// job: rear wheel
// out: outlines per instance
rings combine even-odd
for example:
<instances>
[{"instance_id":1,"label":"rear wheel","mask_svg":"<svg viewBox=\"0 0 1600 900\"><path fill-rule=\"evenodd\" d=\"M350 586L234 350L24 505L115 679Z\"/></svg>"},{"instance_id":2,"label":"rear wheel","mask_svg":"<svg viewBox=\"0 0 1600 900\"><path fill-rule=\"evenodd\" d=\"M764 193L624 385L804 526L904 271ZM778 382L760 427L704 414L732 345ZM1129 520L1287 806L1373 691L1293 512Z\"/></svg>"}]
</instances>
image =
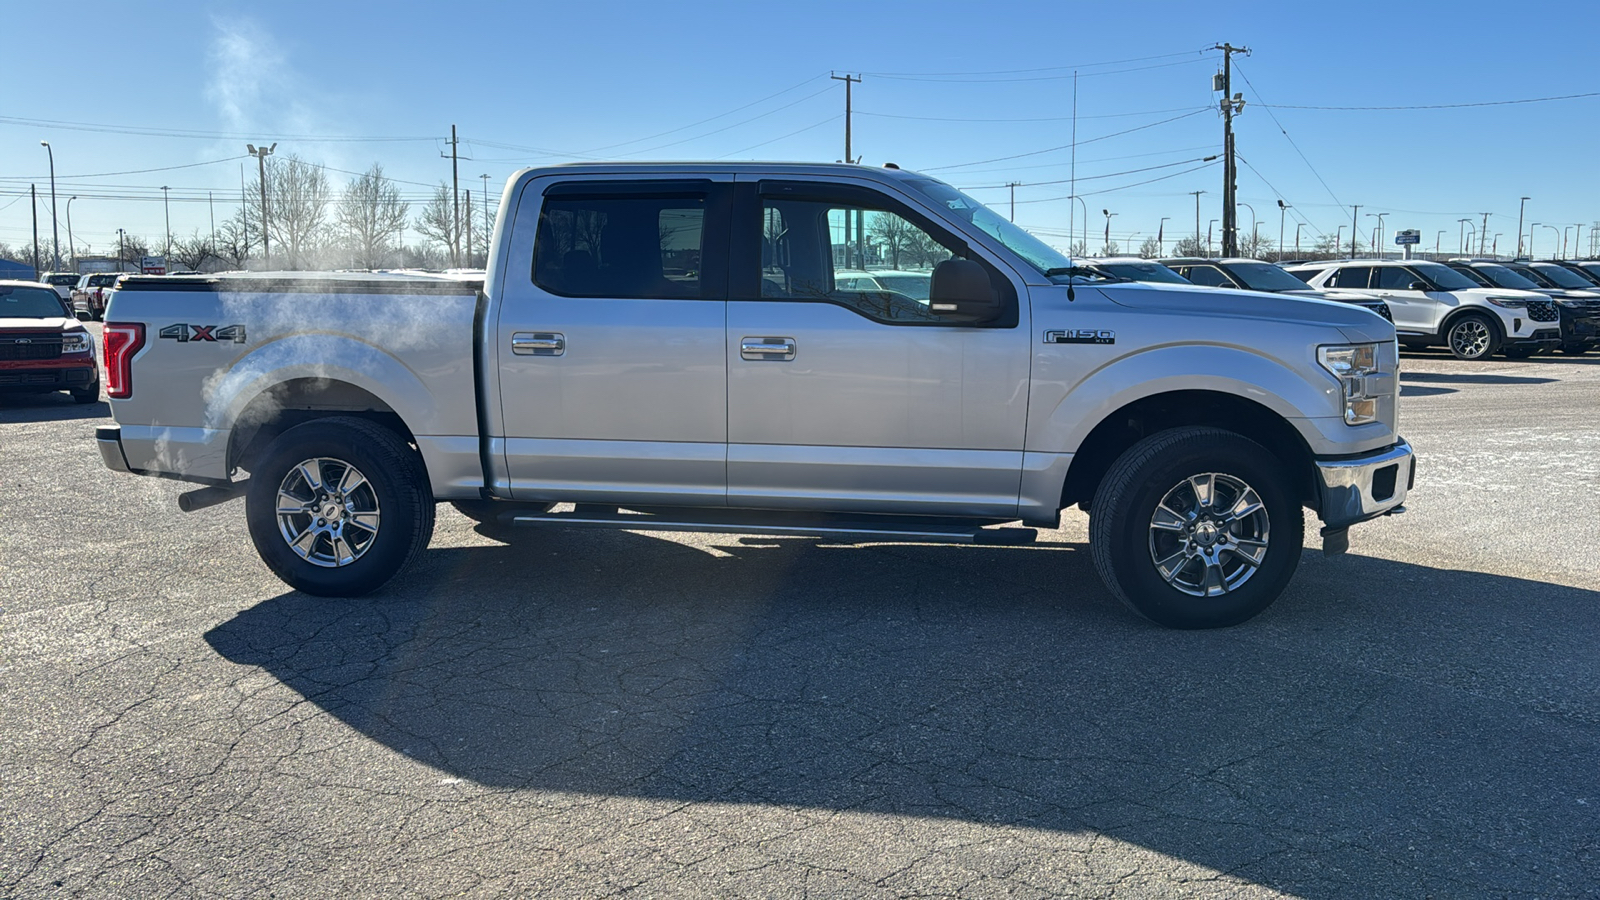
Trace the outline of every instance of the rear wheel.
<instances>
[{"instance_id":1,"label":"rear wheel","mask_svg":"<svg viewBox=\"0 0 1600 900\"><path fill-rule=\"evenodd\" d=\"M1457 359L1472 361L1488 358L1494 353L1500 341L1494 323L1482 314L1468 313L1453 321L1446 332L1446 344Z\"/></svg>"},{"instance_id":2,"label":"rear wheel","mask_svg":"<svg viewBox=\"0 0 1600 900\"><path fill-rule=\"evenodd\" d=\"M1250 620L1277 599L1298 566L1303 536L1303 517L1283 463L1262 446L1239 435L1217 428L1189 427L1160 432L1135 444L1114 463L1097 490L1091 513L1090 542L1096 568L1113 595L1140 614L1166 627L1189 629L1223 627Z\"/></svg>"},{"instance_id":3,"label":"rear wheel","mask_svg":"<svg viewBox=\"0 0 1600 900\"><path fill-rule=\"evenodd\" d=\"M260 557L279 578L296 589L318 596L358 596L376 590L400 572L430 541L434 523L434 506L426 473L417 453L393 432L363 419L336 417L303 424L281 434L267 449L247 488L247 524Z\"/></svg>"}]
</instances>

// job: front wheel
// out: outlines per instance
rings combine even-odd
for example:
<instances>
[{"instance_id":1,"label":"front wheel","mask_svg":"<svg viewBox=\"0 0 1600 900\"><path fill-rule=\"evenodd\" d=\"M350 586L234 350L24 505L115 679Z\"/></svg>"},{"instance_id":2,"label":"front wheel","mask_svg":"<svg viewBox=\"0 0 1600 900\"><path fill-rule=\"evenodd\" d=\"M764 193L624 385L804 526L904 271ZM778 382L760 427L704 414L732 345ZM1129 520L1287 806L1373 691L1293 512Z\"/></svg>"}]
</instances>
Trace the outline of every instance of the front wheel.
<instances>
[{"instance_id":1,"label":"front wheel","mask_svg":"<svg viewBox=\"0 0 1600 900\"><path fill-rule=\"evenodd\" d=\"M1475 361L1490 357L1498 347L1499 337L1494 325L1486 316L1476 313L1469 313L1455 320L1446 332L1446 343L1455 357L1462 360Z\"/></svg>"},{"instance_id":2,"label":"front wheel","mask_svg":"<svg viewBox=\"0 0 1600 900\"><path fill-rule=\"evenodd\" d=\"M426 472L417 453L390 430L363 419L336 417L306 423L284 432L268 448L252 475L247 492L247 523L259 556L276 575L293 588L318 596L359 596L380 588L402 570L432 539L434 506Z\"/></svg>"},{"instance_id":3,"label":"front wheel","mask_svg":"<svg viewBox=\"0 0 1600 900\"><path fill-rule=\"evenodd\" d=\"M1117 459L1100 484L1092 504L1089 539L1096 568L1111 593L1136 612L1165 627L1185 629L1231 626L1254 617L1278 598L1297 568L1303 537L1303 517L1284 464L1262 446L1242 436L1217 428L1187 427L1161 432L1138 442Z\"/></svg>"}]
</instances>

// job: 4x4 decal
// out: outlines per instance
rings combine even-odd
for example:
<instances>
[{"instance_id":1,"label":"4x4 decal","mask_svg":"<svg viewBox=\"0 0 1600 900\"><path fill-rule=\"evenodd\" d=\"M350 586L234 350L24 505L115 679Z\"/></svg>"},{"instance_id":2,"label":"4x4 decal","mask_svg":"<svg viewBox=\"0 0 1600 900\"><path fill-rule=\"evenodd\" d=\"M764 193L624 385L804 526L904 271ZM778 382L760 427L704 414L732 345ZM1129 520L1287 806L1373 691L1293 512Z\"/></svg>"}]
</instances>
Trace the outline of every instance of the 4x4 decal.
<instances>
[{"instance_id":1,"label":"4x4 decal","mask_svg":"<svg viewBox=\"0 0 1600 900\"><path fill-rule=\"evenodd\" d=\"M246 343L246 330L243 324L223 326L210 325L175 324L161 328L158 335L162 339L172 339L182 343L194 341Z\"/></svg>"}]
</instances>

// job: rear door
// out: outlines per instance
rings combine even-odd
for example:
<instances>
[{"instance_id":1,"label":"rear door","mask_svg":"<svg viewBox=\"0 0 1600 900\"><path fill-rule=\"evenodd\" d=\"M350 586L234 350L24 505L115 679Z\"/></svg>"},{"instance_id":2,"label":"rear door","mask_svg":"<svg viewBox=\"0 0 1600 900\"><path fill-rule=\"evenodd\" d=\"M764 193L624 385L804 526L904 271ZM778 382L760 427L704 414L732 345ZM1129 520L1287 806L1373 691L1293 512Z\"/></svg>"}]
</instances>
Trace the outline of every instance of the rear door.
<instances>
[{"instance_id":1,"label":"rear door","mask_svg":"<svg viewBox=\"0 0 1600 900\"><path fill-rule=\"evenodd\" d=\"M520 499L557 499L668 505L723 505L728 399L724 355L730 174L655 180L605 178L531 182L526 188L513 230L493 346L504 435L500 443L513 497Z\"/></svg>"},{"instance_id":2,"label":"rear door","mask_svg":"<svg viewBox=\"0 0 1600 900\"><path fill-rule=\"evenodd\" d=\"M1369 291L1383 298L1389 305L1397 331L1417 333L1435 333L1440 320L1440 313L1447 305L1427 291L1412 289L1412 285L1424 280L1416 273L1405 266L1381 266L1373 268ZM1435 292L1438 296L1453 301L1455 297L1447 292Z\"/></svg>"},{"instance_id":3,"label":"rear door","mask_svg":"<svg viewBox=\"0 0 1600 900\"><path fill-rule=\"evenodd\" d=\"M1011 517L1016 515L1026 420L1029 356L1028 311L1018 282L931 218L875 188L817 180L739 184L727 335L730 506L863 512ZM952 254L977 259L988 268L1008 310L1003 321L984 327L953 325L933 313L925 299L885 288L862 291L844 270L927 272Z\"/></svg>"}]
</instances>

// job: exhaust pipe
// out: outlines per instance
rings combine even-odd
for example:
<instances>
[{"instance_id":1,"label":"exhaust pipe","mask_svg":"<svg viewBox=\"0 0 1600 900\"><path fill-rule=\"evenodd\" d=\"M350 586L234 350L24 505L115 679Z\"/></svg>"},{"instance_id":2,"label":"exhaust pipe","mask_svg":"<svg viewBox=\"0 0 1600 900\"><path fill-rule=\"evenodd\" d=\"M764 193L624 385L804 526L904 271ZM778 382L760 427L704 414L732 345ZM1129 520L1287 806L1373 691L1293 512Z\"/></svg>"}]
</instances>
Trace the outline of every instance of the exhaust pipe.
<instances>
[{"instance_id":1,"label":"exhaust pipe","mask_svg":"<svg viewBox=\"0 0 1600 900\"><path fill-rule=\"evenodd\" d=\"M178 508L183 512L192 512L227 502L243 495L247 489L248 481L239 481L225 485L202 488L180 494L177 499Z\"/></svg>"}]
</instances>

